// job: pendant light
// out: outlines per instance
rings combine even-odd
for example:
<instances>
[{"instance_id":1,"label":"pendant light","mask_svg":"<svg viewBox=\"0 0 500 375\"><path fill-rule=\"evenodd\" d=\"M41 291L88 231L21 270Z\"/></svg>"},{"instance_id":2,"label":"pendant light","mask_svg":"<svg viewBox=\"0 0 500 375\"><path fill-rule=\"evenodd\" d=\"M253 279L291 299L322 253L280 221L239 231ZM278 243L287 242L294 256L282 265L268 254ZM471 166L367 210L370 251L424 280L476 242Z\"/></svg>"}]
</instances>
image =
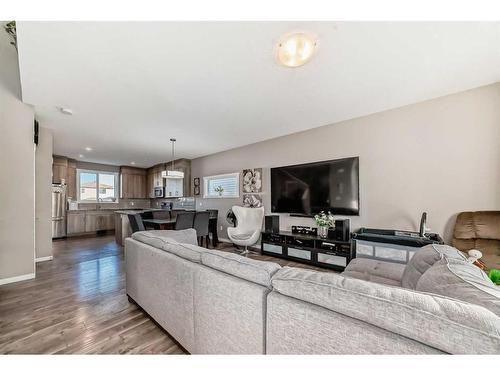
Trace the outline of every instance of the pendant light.
<instances>
[{"instance_id":1,"label":"pendant light","mask_svg":"<svg viewBox=\"0 0 500 375\"><path fill-rule=\"evenodd\" d=\"M171 170L167 170L166 173L166 178L172 178L183 179L184 177L184 172L179 171L175 171L175 145L176 139L171 137L170 142L171 140L172 150L172 157Z\"/></svg>"}]
</instances>

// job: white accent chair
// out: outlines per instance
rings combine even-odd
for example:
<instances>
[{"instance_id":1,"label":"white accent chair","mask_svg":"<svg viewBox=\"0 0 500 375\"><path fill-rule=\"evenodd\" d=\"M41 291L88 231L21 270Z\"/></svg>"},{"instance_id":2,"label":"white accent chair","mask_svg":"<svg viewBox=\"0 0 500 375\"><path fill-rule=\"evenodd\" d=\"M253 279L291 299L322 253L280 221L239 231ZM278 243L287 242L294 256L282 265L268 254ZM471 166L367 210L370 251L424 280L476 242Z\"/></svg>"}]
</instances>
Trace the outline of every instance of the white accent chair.
<instances>
[{"instance_id":1,"label":"white accent chair","mask_svg":"<svg viewBox=\"0 0 500 375\"><path fill-rule=\"evenodd\" d=\"M228 238L235 244L246 248L241 254L244 255L249 254L248 247L256 243L260 236L264 214L264 207L254 208L237 206L233 206L232 210L237 220L237 227L227 227Z\"/></svg>"}]
</instances>

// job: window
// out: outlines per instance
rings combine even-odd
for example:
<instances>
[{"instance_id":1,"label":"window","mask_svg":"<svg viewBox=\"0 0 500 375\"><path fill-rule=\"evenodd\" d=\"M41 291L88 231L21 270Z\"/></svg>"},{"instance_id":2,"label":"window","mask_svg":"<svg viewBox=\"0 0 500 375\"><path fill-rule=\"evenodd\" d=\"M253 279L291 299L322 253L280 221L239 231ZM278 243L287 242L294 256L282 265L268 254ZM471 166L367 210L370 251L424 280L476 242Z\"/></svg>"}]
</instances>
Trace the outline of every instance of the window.
<instances>
[{"instance_id":1,"label":"window","mask_svg":"<svg viewBox=\"0 0 500 375\"><path fill-rule=\"evenodd\" d=\"M239 173L232 173L228 174L213 176L208 176L203 178L204 182L204 198L239 198Z\"/></svg>"},{"instance_id":2,"label":"window","mask_svg":"<svg viewBox=\"0 0 500 375\"><path fill-rule=\"evenodd\" d=\"M112 203L118 201L118 173L83 170L77 170L77 181L79 194L78 201L82 203L93 203L97 202L104 203Z\"/></svg>"}]
</instances>

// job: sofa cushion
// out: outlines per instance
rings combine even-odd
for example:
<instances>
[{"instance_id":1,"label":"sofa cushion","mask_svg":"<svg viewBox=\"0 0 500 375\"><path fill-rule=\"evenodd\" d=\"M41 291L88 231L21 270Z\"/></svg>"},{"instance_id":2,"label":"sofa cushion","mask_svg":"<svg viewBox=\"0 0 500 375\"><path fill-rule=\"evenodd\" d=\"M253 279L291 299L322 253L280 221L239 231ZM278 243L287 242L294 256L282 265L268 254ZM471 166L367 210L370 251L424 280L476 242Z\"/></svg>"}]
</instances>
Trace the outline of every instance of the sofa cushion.
<instances>
[{"instance_id":1,"label":"sofa cushion","mask_svg":"<svg viewBox=\"0 0 500 375\"><path fill-rule=\"evenodd\" d=\"M272 262L254 260L237 254L214 250L209 250L201 253L201 260L203 264L209 267L267 287L270 287L273 274L281 268L279 264Z\"/></svg>"},{"instance_id":2,"label":"sofa cushion","mask_svg":"<svg viewBox=\"0 0 500 375\"><path fill-rule=\"evenodd\" d=\"M485 239L493 239L500 240L500 211L478 211L474 212L462 212L457 217L454 229L453 237L456 239L476 239L480 238Z\"/></svg>"},{"instance_id":3,"label":"sofa cushion","mask_svg":"<svg viewBox=\"0 0 500 375\"><path fill-rule=\"evenodd\" d=\"M411 290L368 282L331 273L284 267L273 276L272 283L274 290L282 294L326 308L336 312L380 327L426 344L449 353L498 353L500 349L500 318L483 307L444 297L422 293Z\"/></svg>"},{"instance_id":4,"label":"sofa cushion","mask_svg":"<svg viewBox=\"0 0 500 375\"><path fill-rule=\"evenodd\" d=\"M185 229L187 230L171 231L167 230L163 231L142 231L133 233L132 238L138 241L168 252L183 258L194 262L201 263L201 253L207 250L192 243L192 237L193 235L196 242L196 231L193 229ZM177 240L182 241L189 241L186 243L178 242Z\"/></svg>"},{"instance_id":5,"label":"sofa cushion","mask_svg":"<svg viewBox=\"0 0 500 375\"><path fill-rule=\"evenodd\" d=\"M459 250L465 253L469 250L474 249L475 247L476 240L471 238L472 239L463 239L453 238L452 241L452 245Z\"/></svg>"},{"instance_id":6,"label":"sofa cushion","mask_svg":"<svg viewBox=\"0 0 500 375\"><path fill-rule=\"evenodd\" d=\"M453 237L459 239L471 239L476 238L476 233L474 223L473 212L461 212L457 217L454 229Z\"/></svg>"},{"instance_id":7,"label":"sofa cushion","mask_svg":"<svg viewBox=\"0 0 500 375\"><path fill-rule=\"evenodd\" d=\"M435 263L444 257L461 260L465 260L466 258L459 250L447 245L430 244L425 246L418 250L407 264L403 274L401 283L404 288L415 289L419 278Z\"/></svg>"},{"instance_id":8,"label":"sofa cushion","mask_svg":"<svg viewBox=\"0 0 500 375\"><path fill-rule=\"evenodd\" d=\"M468 262L445 258L437 262L421 276L417 284L416 290L446 296L482 306L500 316L500 288L495 285L482 270Z\"/></svg>"},{"instance_id":9,"label":"sofa cushion","mask_svg":"<svg viewBox=\"0 0 500 375\"><path fill-rule=\"evenodd\" d=\"M201 257L204 252L207 251L206 249L197 245L188 244L182 243L178 243L172 246L168 246L166 251L185 259L192 261L192 262L201 263Z\"/></svg>"},{"instance_id":10,"label":"sofa cushion","mask_svg":"<svg viewBox=\"0 0 500 375\"><path fill-rule=\"evenodd\" d=\"M488 239L476 239L474 249L480 250L484 254L480 261L483 261L489 269L495 268L500 270L500 240Z\"/></svg>"},{"instance_id":11,"label":"sofa cushion","mask_svg":"<svg viewBox=\"0 0 500 375\"><path fill-rule=\"evenodd\" d=\"M460 239L454 238L452 242L453 242L453 246L466 253L472 249L476 249L481 251L483 255L481 259L489 269L493 268L500 269L500 240L490 239Z\"/></svg>"},{"instance_id":12,"label":"sofa cushion","mask_svg":"<svg viewBox=\"0 0 500 375\"><path fill-rule=\"evenodd\" d=\"M405 269L405 265L391 262L386 262L368 258L356 258L351 261L342 274L344 276L351 277L367 281L396 286L401 286L401 281L403 273Z\"/></svg>"},{"instance_id":13,"label":"sofa cushion","mask_svg":"<svg viewBox=\"0 0 500 375\"><path fill-rule=\"evenodd\" d=\"M487 239L500 240L500 211L478 211L474 213L474 225L476 233L475 238Z\"/></svg>"}]
</instances>

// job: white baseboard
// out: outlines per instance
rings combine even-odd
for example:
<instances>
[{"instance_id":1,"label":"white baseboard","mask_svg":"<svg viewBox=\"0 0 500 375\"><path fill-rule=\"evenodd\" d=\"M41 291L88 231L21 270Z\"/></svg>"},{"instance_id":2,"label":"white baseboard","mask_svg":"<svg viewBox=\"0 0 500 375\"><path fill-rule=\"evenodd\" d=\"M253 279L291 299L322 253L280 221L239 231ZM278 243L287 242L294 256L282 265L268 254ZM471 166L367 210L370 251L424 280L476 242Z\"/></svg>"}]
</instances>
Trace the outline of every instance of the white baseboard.
<instances>
[{"instance_id":1,"label":"white baseboard","mask_svg":"<svg viewBox=\"0 0 500 375\"><path fill-rule=\"evenodd\" d=\"M8 278L0 279L0 285L8 284L21 281L27 280L35 278L35 273L29 273L31 274L27 274L13 277Z\"/></svg>"},{"instance_id":2,"label":"white baseboard","mask_svg":"<svg viewBox=\"0 0 500 375\"><path fill-rule=\"evenodd\" d=\"M47 256L45 257L36 258L35 260L35 263L47 261L53 260L53 256Z\"/></svg>"}]
</instances>

